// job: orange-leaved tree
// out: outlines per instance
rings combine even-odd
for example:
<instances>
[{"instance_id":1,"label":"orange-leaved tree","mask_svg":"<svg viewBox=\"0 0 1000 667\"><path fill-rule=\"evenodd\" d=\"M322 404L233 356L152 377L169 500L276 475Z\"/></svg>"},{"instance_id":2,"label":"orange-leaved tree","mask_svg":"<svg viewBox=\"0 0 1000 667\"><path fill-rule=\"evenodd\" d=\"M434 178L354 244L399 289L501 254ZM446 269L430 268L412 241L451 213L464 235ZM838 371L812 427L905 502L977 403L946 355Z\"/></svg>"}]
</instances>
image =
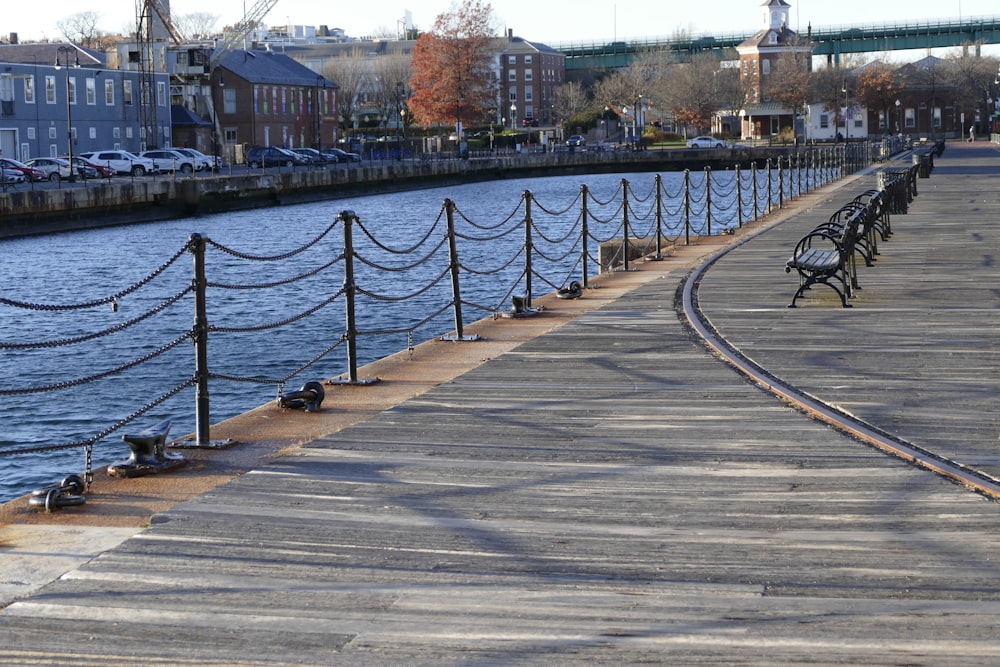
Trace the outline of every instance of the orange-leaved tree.
<instances>
[{"instance_id":1,"label":"orange-leaved tree","mask_svg":"<svg viewBox=\"0 0 1000 667\"><path fill-rule=\"evenodd\" d=\"M414 91L407 103L417 122L426 125L437 123L463 123L482 119L487 109L496 108L497 86L494 75L494 61L497 56L494 21L491 5L474 0L465 0L465 2L438 16L432 30L421 35L415 44L412 57L410 87Z\"/></svg>"}]
</instances>

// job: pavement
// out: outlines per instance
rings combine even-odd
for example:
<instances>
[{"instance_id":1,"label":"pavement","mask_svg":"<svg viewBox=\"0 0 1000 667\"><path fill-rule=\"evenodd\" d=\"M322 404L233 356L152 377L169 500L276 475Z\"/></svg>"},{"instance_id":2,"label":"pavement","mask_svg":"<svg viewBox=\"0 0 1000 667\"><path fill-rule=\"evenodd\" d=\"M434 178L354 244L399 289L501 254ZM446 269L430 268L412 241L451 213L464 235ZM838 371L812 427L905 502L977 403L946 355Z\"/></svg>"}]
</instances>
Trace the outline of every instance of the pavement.
<instances>
[{"instance_id":1,"label":"pavement","mask_svg":"<svg viewBox=\"0 0 1000 667\"><path fill-rule=\"evenodd\" d=\"M677 291L691 269L730 246L700 279L698 305L730 345L791 385L926 450L990 476L1000 475L996 272L999 149L987 144L950 143L906 216L899 216L875 266L861 269L862 290L849 310L821 290L785 309L798 283L782 267L796 239L855 194L875 185L870 171L807 195L738 233L671 249L668 259L605 275L581 300L536 299L546 309L536 318L486 320L466 329L483 337L476 343L430 342L361 369L380 383L329 390L322 412L307 414L266 406L213 427L212 437L239 440L232 449L190 452L190 464L171 474L120 481L98 475L85 506L48 514L29 510L23 498L0 508L0 660L7 664L620 664L999 664L998 505L982 495L870 447L777 400L698 343L678 314Z\"/></svg>"}]
</instances>

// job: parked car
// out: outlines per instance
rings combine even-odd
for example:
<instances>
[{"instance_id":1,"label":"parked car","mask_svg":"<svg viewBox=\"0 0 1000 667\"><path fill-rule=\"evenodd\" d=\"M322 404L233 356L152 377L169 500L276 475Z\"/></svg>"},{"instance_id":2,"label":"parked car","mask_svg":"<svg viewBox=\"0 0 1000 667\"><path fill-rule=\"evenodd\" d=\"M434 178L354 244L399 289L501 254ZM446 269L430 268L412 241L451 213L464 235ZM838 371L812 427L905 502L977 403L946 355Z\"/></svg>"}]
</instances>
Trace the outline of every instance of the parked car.
<instances>
[{"instance_id":1,"label":"parked car","mask_svg":"<svg viewBox=\"0 0 1000 667\"><path fill-rule=\"evenodd\" d=\"M312 164L318 166L324 166L328 164L336 163L337 160L331 158L321 153L317 150L313 148L304 147L289 149L289 150L297 154L306 158Z\"/></svg>"},{"instance_id":2,"label":"parked car","mask_svg":"<svg viewBox=\"0 0 1000 667\"><path fill-rule=\"evenodd\" d=\"M522 121L522 127L538 127L539 123L537 119L531 118L524 118Z\"/></svg>"},{"instance_id":3,"label":"parked car","mask_svg":"<svg viewBox=\"0 0 1000 667\"><path fill-rule=\"evenodd\" d=\"M566 145L572 147L582 147L586 145L586 140L584 136L580 135L572 135L566 140Z\"/></svg>"},{"instance_id":4,"label":"parked car","mask_svg":"<svg viewBox=\"0 0 1000 667\"><path fill-rule=\"evenodd\" d=\"M25 180L32 181L39 181L46 180L47 176L43 171L37 168L30 167L19 161L9 158L4 158L0 157L0 163L4 164L7 169L19 172L24 176Z\"/></svg>"},{"instance_id":5,"label":"parked car","mask_svg":"<svg viewBox=\"0 0 1000 667\"><path fill-rule=\"evenodd\" d=\"M74 155L72 161L76 167L77 173L86 179L95 178L109 178L115 175L115 171L107 165L103 165L89 160L78 155ZM69 159L65 156L60 156L64 159Z\"/></svg>"},{"instance_id":6,"label":"parked car","mask_svg":"<svg viewBox=\"0 0 1000 667\"><path fill-rule=\"evenodd\" d=\"M687 141L685 145L689 148L725 148L727 145L725 141L711 136L698 136Z\"/></svg>"},{"instance_id":7,"label":"parked car","mask_svg":"<svg viewBox=\"0 0 1000 667\"><path fill-rule=\"evenodd\" d=\"M253 147L248 150L246 156L247 165L251 168L257 168L273 166L283 166L290 167L307 165L311 162L304 157L285 149L273 146L267 147Z\"/></svg>"},{"instance_id":8,"label":"parked car","mask_svg":"<svg viewBox=\"0 0 1000 667\"><path fill-rule=\"evenodd\" d=\"M25 177L22 171L9 166L2 162L0 162L0 183L5 187L18 184L25 182Z\"/></svg>"},{"instance_id":9,"label":"parked car","mask_svg":"<svg viewBox=\"0 0 1000 667\"><path fill-rule=\"evenodd\" d=\"M139 157L151 159L156 163L160 172L172 172L179 171L184 174L192 174L195 170L195 164L194 159L175 150L171 149L156 149L140 152Z\"/></svg>"},{"instance_id":10,"label":"parked car","mask_svg":"<svg viewBox=\"0 0 1000 667\"><path fill-rule=\"evenodd\" d=\"M216 170L222 168L222 158L218 156L212 156L204 154L195 149L187 148L180 148L174 147L173 150L178 152L193 159L196 171L209 170L213 169L213 163Z\"/></svg>"},{"instance_id":11,"label":"parked car","mask_svg":"<svg viewBox=\"0 0 1000 667\"><path fill-rule=\"evenodd\" d=\"M157 173L157 164L149 158L144 158L123 150L113 150L111 151L97 151L80 153L80 156L91 162L95 162L114 170L115 174L130 174L134 176L142 176L148 173Z\"/></svg>"},{"instance_id":12,"label":"parked car","mask_svg":"<svg viewBox=\"0 0 1000 667\"><path fill-rule=\"evenodd\" d=\"M321 150L325 154L335 156L339 162L361 162L361 156L357 153L345 151L339 148L331 148L333 147Z\"/></svg>"},{"instance_id":13,"label":"parked car","mask_svg":"<svg viewBox=\"0 0 1000 667\"><path fill-rule=\"evenodd\" d=\"M63 179L69 179L73 171L70 163L66 160L58 158L44 157L33 158L24 163L27 166L41 170L45 174L45 178L53 182L57 182Z\"/></svg>"}]
</instances>

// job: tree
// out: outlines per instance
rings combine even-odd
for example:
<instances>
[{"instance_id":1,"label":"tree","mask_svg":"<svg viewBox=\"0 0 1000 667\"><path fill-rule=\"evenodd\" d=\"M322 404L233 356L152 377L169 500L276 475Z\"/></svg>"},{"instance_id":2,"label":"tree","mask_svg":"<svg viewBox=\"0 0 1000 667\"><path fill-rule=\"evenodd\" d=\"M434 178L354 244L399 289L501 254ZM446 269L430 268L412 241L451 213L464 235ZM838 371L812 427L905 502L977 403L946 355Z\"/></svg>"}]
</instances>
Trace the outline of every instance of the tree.
<instances>
[{"instance_id":1,"label":"tree","mask_svg":"<svg viewBox=\"0 0 1000 667\"><path fill-rule=\"evenodd\" d=\"M95 11L82 11L56 21L56 25L65 39L70 42L75 43L87 48L93 48L98 46L107 33L97 28L102 14Z\"/></svg>"},{"instance_id":2,"label":"tree","mask_svg":"<svg viewBox=\"0 0 1000 667\"><path fill-rule=\"evenodd\" d=\"M764 97L779 104L797 117L809 101L812 72L811 66L812 48L805 47L782 52L775 62L772 72L765 78L766 86ZM804 41L795 41L792 45L802 46Z\"/></svg>"},{"instance_id":3,"label":"tree","mask_svg":"<svg viewBox=\"0 0 1000 667\"><path fill-rule=\"evenodd\" d=\"M409 109L422 124L474 121L484 118L487 110L496 107L498 86L493 75L493 65L497 56L494 43L496 28L491 5L474 0L465 0L461 6L453 6L450 11L438 16L432 29L418 38L414 46L411 64L412 73L410 84L413 94L409 101Z\"/></svg>"},{"instance_id":4,"label":"tree","mask_svg":"<svg viewBox=\"0 0 1000 667\"><path fill-rule=\"evenodd\" d=\"M592 106L591 100L581 83L577 81L570 81L555 88L554 95L554 111L558 120L576 123L571 119L590 110Z\"/></svg>"},{"instance_id":5,"label":"tree","mask_svg":"<svg viewBox=\"0 0 1000 667\"><path fill-rule=\"evenodd\" d=\"M700 132L710 127L712 117L721 104L720 86L716 76L720 69L720 61L713 54L695 54L689 63L677 66L671 77L671 88L673 92L669 103L679 126L684 127L693 127Z\"/></svg>"},{"instance_id":6,"label":"tree","mask_svg":"<svg viewBox=\"0 0 1000 667\"><path fill-rule=\"evenodd\" d=\"M192 13L180 15L172 18L173 23L179 32L185 37L190 38L208 37L216 33L216 25L220 16L206 12L194 12Z\"/></svg>"},{"instance_id":7,"label":"tree","mask_svg":"<svg viewBox=\"0 0 1000 667\"><path fill-rule=\"evenodd\" d=\"M352 120L359 107L359 97L363 91L367 78L367 49L359 46L352 49L350 53L327 60L322 69L322 75L328 80L338 85L337 96L337 112L345 132L352 126Z\"/></svg>"},{"instance_id":8,"label":"tree","mask_svg":"<svg viewBox=\"0 0 1000 667\"><path fill-rule=\"evenodd\" d=\"M895 102L899 97L902 87L896 76L895 68L889 64L882 61L875 61L864 67L858 74L855 81L855 97L861 106L870 110L876 110L880 112L885 122L884 129L888 132L893 127L892 116L895 106Z\"/></svg>"},{"instance_id":9,"label":"tree","mask_svg":"<svg viewBox=\"0 0 1000 667\"><path fill-rule=\"evenodd\" d=\"M411 76L410 61L408 57L402 54L389 54L377 57L374 62L375 75L373 84L374 100L379 110L380 117L386 120L386 126L402 121L401 112L405 107L409 92L408 83Z\"/></svg>"}]
</instances>

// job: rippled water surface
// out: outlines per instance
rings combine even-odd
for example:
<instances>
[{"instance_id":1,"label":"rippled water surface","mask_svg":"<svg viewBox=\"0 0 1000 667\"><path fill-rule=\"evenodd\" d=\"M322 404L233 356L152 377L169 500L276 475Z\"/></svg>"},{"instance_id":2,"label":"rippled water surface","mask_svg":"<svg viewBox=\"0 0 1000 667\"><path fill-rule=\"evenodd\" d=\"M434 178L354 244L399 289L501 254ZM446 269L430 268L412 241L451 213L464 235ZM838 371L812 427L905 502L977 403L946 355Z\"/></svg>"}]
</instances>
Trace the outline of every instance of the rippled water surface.
<instances>
[{"instance_id":1,"label":"rippled water surface","mask_svg":"<svg viewBox=\"0 0 1000 667\"><path fill-rule=\"evenodd\" d=\"M0 275L4 298L41 306L102 300L143 279L182 250L195 231L226 247L259 258L285 254L316 238L344 210L353 210L374 238L393 249L408 248L424 238L440 218L444 199L454 200L464 235L486 238L510 216L516 226L524 218L521 196L528 189L547 214L536 208L538 223L554 241L578 222L580 185L586 184L595 199L609 202L606 212L595 206L592 234L601 235L601 216L610 235L622 218L614 199L624 178L640 197L652 191L654 174L617 174L501 181L136 225L0 241ZM0 388L6 391L69 384L54 391L0 395L0 451L84 441L124 420L138 408L194 377L194 349L189 340L143 364L131 364L185 335L194 320L193 296L188 293L176 304L134 326L73 345L61 345L68 338L104 332L140 315L189 287L192 279L193 257L185 251L148 284L108 305L74 311L0 307L0 343L49 341L51 346L30 350L0 349L3 373ZM223 331L210 334L209 361L212 373L243 378L283 378L339 339L345 330L343 299L278 329L262 328L318 306L343 286L342 263L313 277L263 290L209 289L208 320ZM409 328L452 299L448 279L404 302L358 296L359 331L405 330L385 335L361 335L358 341L359 365L407 348ZM250 261L210 247L206 253L207 279L232 285L279 283L331 261L344 250L341 226L306 251L281 261ZM494 273L463 281L462 300L496 309L519 281L523 258L500 270L525 244L522 232L483 242L461 241L459 253L463 265ZM84 469L83 448L0 457L0 500L9 499ZM163 419L173 419L172 438L194 432L194 388L186 387L125 427L99 440L94 446L94 467L128 457L120 433L140 430ZM357 262L358 286L376 295L410 295L447 269L447 255L437 252L414 272L379 271ZM211 381L211 415L213 424L274 399L278 388L274 383ZM550 285L536 278L532 292L542 294L580 276L579 252L550 263L534 260ZM286 392L307 381L331 378L348 369L343 345L288 382ZM360 254L397 269L415 262L428 248L403 256L383 252L355 225L354 238ZM414 344L454 330L453 312L449 309L412 333ZM490 314L469 305L462 310L466 324ZM440 222L422 248L440 245L445 230ZM677 192L682 174L664 175L665 190ZM125 366L118 372L88 383L75 381ZM259 326L262 331L226 332L224 328Z\"/></svg>"}]
</instances>

